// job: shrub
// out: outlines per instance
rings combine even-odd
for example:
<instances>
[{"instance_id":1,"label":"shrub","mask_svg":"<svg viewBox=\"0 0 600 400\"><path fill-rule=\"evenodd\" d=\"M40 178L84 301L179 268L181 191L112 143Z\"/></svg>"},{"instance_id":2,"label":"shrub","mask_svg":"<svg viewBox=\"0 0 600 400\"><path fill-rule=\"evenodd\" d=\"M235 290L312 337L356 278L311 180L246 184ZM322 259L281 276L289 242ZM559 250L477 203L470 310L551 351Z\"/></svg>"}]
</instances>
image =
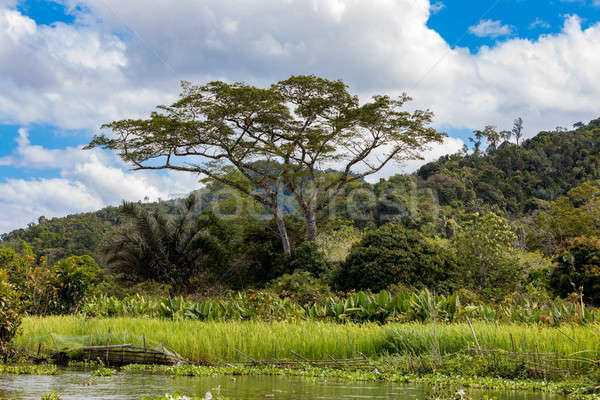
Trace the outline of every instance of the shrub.
<instances>
[{"instance_id":1,"label":"shrub","mask_svg":"<svg viewBox=\"0 0 600 400\"><path fill-rule=\"evenodd\" d=\"M9 343L16 334L20 325L21 321L20 296L9 281L8 271L0 268L0 351L4 346L4 344Z\"/></svg>"},{"instance_id":2,"label":"shrub","mask_svg":"<svg viewBox=\"0 0 600 400\"><path fill-rule=\"evenodd\" d=\"M367 233L360 242L352 247L350 254L339 270L335 272L334 285L344 290L357 289L369 289L375 291L381 290L392 284L398 284L412 286L425 286L441 290L448 286L451 273L455 268L449 251L423 234L415 230L408 229L398 224L387 224L375 231Z\"/></svg>"},{"instance_id":3,"label":"shrub","mask_svg":"<svg viewBox=\"0 0 600 400\"><path fill-rule=\"evenodd\" d=\"M519 289L525 271L519 261L517 251L513 245L517 238L505 219L492 213L488 213L482 217L474 216L473 220L464 224L453 239L453 246L461 275L461 280L468 289L479 291L491 298L498 300L510 293Z\"/></svg>"},{"instance_id":4,"label":"shrub","mask_svg":"<svg viewBox=\"0 0 600 400\"><path fill-rule=\"evenodd\" d=\"M43 257L37 262L34 254L28 246L24 244L20 254L11 249L0 249L0 267L6 270L8 277L10 283L20 296L21 308L29 313L39 315L44 315L52 312L56 309L57 303L57 299L55 283L55 274L48 266L45 258Z\"/></svg>"},{"instance_id":5,"label":"shrub","mask_svg":"<svg viewBox=\"0 0 600 400\"><path fill-rule=\"evenodd\" d=\"M89 256L73 256L59 261L51 268L55 275L55 284L59 302L57 311L66 312L72 312L84 298L92 287L100 281L100 269L93 258Z\"/></svg>"},{"instance_id":6,"label":"shrub","mask_svg":"<svg viewBox=\"0 0 600 400\"><path fill-rule=\"evenodd\" d=\"M30 314L41 315L72 312L87 294L92 286L99 282L100 270L94 259L89 256L73 256L59 261L52 267L48 267L45 256L36 262L36 258L28 247L24 247L23 254L19 254L9 249L0 249L0 268L5 270L9 282L19 295L19 299L22 309Z\"/></svg>"},{"instance_id":7,"label":"shrub","mask_svg":"<svg viewBox=\"0 0 600 400\"><path fill-rule=\"evenodd\" d=\"M519 256L520 262L523 266L525 271L524 287L524 291L531 291L550 292L550 279L551 273L555 267L551 259L546 257L542 253L534 252L522 252Z\"/></svg>"},{"instance_id":8,"label":"shrub","mask_svg":"<svg viewBox=\"0 0 600 400\"><path fill-rule=\"evenodd\" d=\"M560 253L556 258L558 265L553 271L551 277L551 286L557 295L565 297L572 293L576 292L584 295L585 300L595 305L600 305L600 239L595 237L578 237L574 239L566 241Z\"/></svg>"},{"instance_id":9,"label":"shrub","mask_svg":"<svg viewBox=\"0 0 600 400\"><path fill-rule=\"evenodd\" d=\"M324 227L320 229L315 242L319 248L323 253L328 261L336 263L343 262L348 255L353 244L357 243L364 233L354 226L354 221L339 217L335 219L328 219Z\"/></svg>"},{"instance_id":10,"label":"shrub","mask_svg":"<svg viewBox=\"0 0 600 400\"><path fill-rule=\"evenodd\" d=\"M270 281L286 273L291 273L289 257L284 254L282 250L281 239L278 232L275 219L265 221L247 219L233 222L241 224L241 231L238 246L234 249L237 255L230 265L222 273L222 281L228 284L234 289L241 289L251 287L263 287ZM302 222L287 215L285 220L293 250L304 236L304 226Z\"/></svg>"},{"instance_id":11,"label":"shrub","mask_svg":"<svg viewBox=\"0 0 600 400\"><path fill-rule=\"evenodd\" d=\"M274 280L269 284L268 289L280 297L285 298L289 298L302 305L314 303L324 303L331 294L330 288L322 281L314 277L310 272L297 270L292 274L286 274Z\"/></svg>"},{"instance_id":12,"label":"shrub","mask_svg":"<svg viewBox=\"0 0 600 400\"><path fill-rule=\"evenodd\" d=\"M306 271L318 277L329 271L332 267L325 258L324 254L320 251L317 245L313 242L305 242L293 248L289 264L289 269L292 271Z\"/></svg>"}]
</instances>

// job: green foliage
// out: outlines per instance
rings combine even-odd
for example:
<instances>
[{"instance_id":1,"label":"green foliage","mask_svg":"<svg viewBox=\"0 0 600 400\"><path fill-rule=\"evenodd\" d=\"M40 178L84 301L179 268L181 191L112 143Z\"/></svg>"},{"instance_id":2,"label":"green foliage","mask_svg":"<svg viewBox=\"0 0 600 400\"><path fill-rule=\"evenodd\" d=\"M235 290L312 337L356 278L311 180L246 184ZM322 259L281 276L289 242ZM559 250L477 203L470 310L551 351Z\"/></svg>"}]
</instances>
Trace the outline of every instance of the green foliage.
<instances>
[{"instance_id":1,"label":"green foliage","mask_svg":"<svg viewBox=\"0 0 600 400\"><path fill-rule=\"evenodd\" d=\"M253 198L267 208L276 217L285 253L289 255L290 247L280 209L279 198L282 191L290 192L299 206L298 210L306 225L306 239L313 242L317 233L316 217L348 185L380 170L389 162L415 158L433 142L442 142L444 135L429 127L434 115L428 110L404 111L404 105L412 99L404 93L396 99L386 95L374 95L370 101L360 102L342 81L333 81L311 75L291 77L263 89L242 83L210 82L201 86L183 82L181 98L171 106L161 106L145 120L126 119L103 125L113 130L113 135L96 136L87 148L101 147L117 151L123 160L141 169L155 169L157 161L163 168L202 174L227 185ZM339 174L322 173L322 166L334 162L343 165ZM355 170L359 164L362 169L359 173Z\"/></svg>"},{"instance_id":2,"label":"green foliage","mask_svg":"<svg viewBox=\"0 0 600 400\"><path fill-rule=\"evenodd\" d=\"M568 191L566 196L562 196L551 202L541 204L533 217L524 221L530 225L526 227L525 240L528 247L534 249L539 249L547 254L551 254L557 250L563 241L580 236L600 236L600 199L597 195L600 191L600 187L598 181L588 181Z\"/></svg>"},{"instance_id":3,"label":"green foliage","mask_svg":"<svg viewBox=\"0 0 600 400\"><path fill-rule=\"evenodd\" d=\"M225 264L220 276L221 281L234 289L245 289L251 287L262 287L272 280L284 274L293 272L289 264L290 257L285 255L281 246L281 241L275 219L265 220L255 220L255 219L242 218L225 221L229 226L236 226L235 234L229 235L228 240L235 242L228 248L231 255L229 263ZM297 219L290 216L285 218L289 239L294 247L302 242L304 234L304 224Z\"/></svg>"},{"instance_id":4,"label":"green foliage","mask_svg":"<svg viewBox=\"0 0 600 400\"><path fill-rule=\"evenodd\" d=\"M572 293L582 294L585 300L597 306L600 305L600 239L594 237L588 238L582 236L566 241L562 250L557 257L558 267L552 272L551 281L551 285L556 294L565 297Z\"/></svg>"},{"instance_id":5,"label":"green foliage","mask_svg":"<svg viewBox=\"0 0 600 400\"><path fill-rule=\"evenodd\" d=\"M545 256L541 253L537 252L527 252L521 251L519 254L519 263L523 266L526 276L523 283L523 292L528 292L532 290L544 293L550 293L550 276L556 265L554 264L552 259Z\"/></svg>"},{"instance_id":6,"label":"green foliage","mask_svg":"<svg viewBox=\"0 0 600 400\"><path fill-rule=\"evenodd\" d=\"M416 230L408 229L398 224L389 224L366 234L358 243L353 246L349 256L336 273L334 280L335 285L343 290L356 289L368 289L377 291L393 284L401 284L411 286L422 286L434 288L445 288L455 267L449 251Z\"/></svg>"},{"instance_id":7,"label":"green foliage","mask_svg":"<svg viewBox=\"0 0 600 400\"><path fill-rule=\"evenodd\" d=\"M76 308L89 292L92 287L100 282L100 270L94 259L89 256L73 256L59 261L51 268L55 275L55 283L60 307L63 312L70 312Z\"/></svg>"},{"instance_id":8,"label":"green foliage","mask_svg":"<svg viewBox=\"0 0 600 400\"><path fill-rule=\"evenodd\" d=\"M559 196L567 193L570 189L598 176L598 168L600 157L600 141L598 137L599 128L596 120L578 129L571 131L542 132L518 146L506 141L496 147L492 146L485 152L476 152L470 155L457 154L442 157L437 161L424 165L417 173L426 187L443 188L437 192L445 192L444 185L440 185L433 181L442 179L437 177L430 181L434 175L443 175L442 182L459 181L459 186L455 182L452 186L457 188L462 184L465 189L449 197L440 196L442 205L451 205L453 200L461 201L461 205L474 212L470 193L477 199L487 203L490 208L518 215L527 211L533 199L552 201Z\"/></svg>"},{"instance_id":9,"label":"green foliage","mask_svg":"<svg viewBox=\"0 0 600 400\"><path fill-rule=\"evenodd\" d=\"M29 247L23 246L23 254L19 254L11 249L0 249L0 268L5 268L8 273L9 279L12 284L20 294L23 310L36 315L44 315L54 312L58 306L58 302L56 282L56 275L47 264L46 260L43 258L37 263L36 258Z\"/></svg>"},{"instance_id":10,"label":"green foliage","mask_svg":"<svg viewBox=\"0 0 600 400\"><path fill-rule=\"evenodd\" d=\"M341 322L375 322L384 323L400 321L407 322L416 321L423 322L436 321L444 323L451 323L463 320L466 315L473 320L494 322L552 325L568 324L588 324L600 320L600 310L589 307L582 308L582 303L572 300L551 299L543 294L535 292L530 295L512 294L499 303L486 302L463 290L449 295L434 295L427 289L411 292L403 291L393 294L385 290L375 294L363 291L342 297L329 296L328 292L320 290L322 283L306 277L308 284L298 281L305 273L286 275L273 283L270 291L259 291L251 290L222 298L194 301L179 297L150 298L137 295L121 299L105 296L91 297L81 309L82 314L89 317L135 317L209 321L284 321L319 320Z\"/></svg>"},{"instance_id":11,"label":"green foliage","mask_svg":"<svg viewBox=\"0 0 600 400\"><path fill-rule=\"evenodd\" d=\"M133 281L154 280L160 283L171 284L174 291L180 292L188 290L191 284L190 279L202 273L208 275L207 261L226 257L222 245L215 237L207 232L207 222L214 222L209 218L193 218L197 200L196 196L192 194L184 200L182 205L172 217L158 211L150 211L135 203L124 203L120 211L132 222L111 237L105 248L107 255L106 261L115 271L123 273L125 277Z\"/></svg>"},{"instance_id":12,"label":"green foliage","mask_svg":"<svg viewBox=\"0 0 600 400\"><path fill-rule=\"evenodd\" d=\"M121 223L121 218L116 207L108 207L92 213L86 213L70 215L65 217L48 219L40 217L37 223L31 223L25 228L0 235L0 242L5 245L20 250L22 241L26 242L38 259L45 258L50 265L59 260L74 255L89 255L99 260L101 243L104 235Z\"/></svg>"},{"instance_id":13,"label":"green foliage","mask_svg":"<svg viewBox=\"0 0 600 400\"><path fill-rule=\"evenodd\" d=\"M114 375L116 371L114 369L110 368L101 367L97 369L93 371L92 370L92 375L102 377L107 377L112 376Z\"/></svg>"},{"instance_id":14,"label":"green foliage","mask_svg":"<svg viewBox=\"0 0 600 400\"><path fill-rule=\"evenodd\" d=\"M9 343L17 333L20 325L22 316L21 313L20 295L14 288L10 282L8 272L5 270L0 268L0 352L1 354L5 344Z\"/></svg>"},{"instance_id":15,"label":"green foliage","mask_svg":"<svg viewBox=\"0 0 600 400\"><path fill-rule=\"evenodd\" d=\"M350 252L352 245L359 241L362 236L362 232L354 226L354 221L340 217L333 220L329 219L316 238L315 242L328 261L333 262L343 262Z\"/></svg>"},{"instance_id":16,"label":"green foliage","mask_svg":"<svg viewBox=\"0 0 600 400\"><path fill-rule=\"evenodd\" d=\"M325 255L321 252L316 243L312 242L305 242L293 248L289 263L289 269L292 271L306 271L317 277L320 277L331 270L331 264L325 259Z\"/></svg>"},{"instance_id":17,"label":"green foliage","mask_svg":"<svg viewBox=\"0 0 600 400\"><path fill-rule=\"evenodd\" d=\"M367 357L392 361L388 372L393 374L434 372L436 364L431 362L453 359L444 368L449 374L456 375L462 370L473 374L498 376L499 371L511 372L507 365L496 362L504 358L501 354L482 357L478 354L465 352L468 347L474 349L474 338L468 324L462 319L450 324L420 322L384 325L377 323L338 323L307 321L302 323L249 321L245 322L234 321L230 322L183 320L164 320L141 318L86 319L72 316L55 317L27 317L23 323L23 335L18 338L15 345L24 345L30 336L43 344L43 348L50 352L54 348L46 332L55 332L55 339L72 338L71 346L86 345L92 339L94 343L106 343L107 328L111 327L111 334L135 346L142 346L144 333L147 344L162 343L191 361L221 365L232 362L248 362L248 356L256 360L272 360L289 358L292 350L312 360L326 360L356 357L362 353ZM531 362L534 354L555 353L556 362L551 365L573 374L583 374L598 370L596 361L600 346L594 327L567 325L552 327L514 323L478 322L472 321L473 328L483 349L507 352L530 353L524 360ZM526 363L526 367L514 368L513 372L521 371L536 376L542 375L539 366ZM191 373L196 366L185 366L181 374ZM510 359L515 359L511 355L504 353Z\"/></svg>"},{"instance_id":18,"label":"green foliage","mask_svg":"<svg viewBox=\"0 0 600 400\"><path fill-rule=\"evenodd\" d=\"M62 397L58 394L55 392L53 392L49 394L45 394L39 399L42 400L62 400Z\"/></svg>"},{"instance_id":19,"label":"green foliage","mask_svg":"<svg viewBox=\"0 0 600 400\"><path fill-rule=\"evenodd\" d=\"M457 154L445 156L424 166L414 175L396 175L373 185L361 180L349 183L329 207L335 210L335 215L349 220L348 199L353 189L365 189L375 193L376 199L364 207L365 219L358 218L345 225L363 228L370 222L380 225L394 221L427 234L451 238L455 231L474 212L484 214L490 211L509 218L519 237L519 245L531 251L541 251L547 256L554 256L563 241L578 236L600 236L597 198L600 157L600 123L596 120L586 124L578 124L574 131L542 132L518 146L509 142L498 143L495 149L481 150L478 155ZM117 208L110 207L93 213L51 219L41 218L36 224L2 235L2 244L22 252L21 239L29 244L39 263L45 256L49 265L71 255L92 255L104 267L100 249L101 240L124 220ZM238 288L262 284L286 272L276 254L281 243L274 241L262 248L262 243L253 245L249 235L240 240L247 243L245 249L234 249L225 253L240 255L224 272ZM333 230L330 237L318 235L317 241L330 261L341 262L355 239L339 226L340 236ZM237 206L233 200L234 195L219 196L224 184L207 186L199 192L202 202L197 211L210 209L216 205L227 214ZM247 196L241 196L244 204L243 220L252 213L262 218L270 213ZM176 213L178 208L175 201L162 202L142 205L145 209L170 214ZM289 191L278 194L286 212L298 212L297 205ZM271 235L279 238L275 224L266 224ZM327 209L317 217L319 222L331 210ZM270 271L265 279L258 277L263 270ZM334 172L329 172L321 178L333 179ZM320 226L320 230L330 232L329 226ZM265 233L256 238L266 238Z\"/></svg>"},{"instance_id":20,"label":"green foliage","mask_svg":"<svg viewBox=\"0 0 600 400\"><path fill-rule=\"evenodd\" d=\"M148 397L144 396L141 400L208 400L212 399L217 400L225 400L225 397L222 396L220 392L220 388L216 388L211 391L207 392L204 397L190 397L183 394L179 392L175 392L171 394L168 393L161 397Z\"/></svg>"},{"instance_id":21,"label":"green foliage","mask_svg":"<svg viewBox=\"0 0 600 400\"><path fill-rule=\"evenodd\" d=\"M58 373L58 369L56 365L52 364L43 364L39 365L35 364L9 364L11 365L0 363L0 375L35 375L42 376L55 375Z\"/></svg>"},{"instance_id":22,"label":"green foliage","mask_svg":"<svg viewBox=\"0 0 600 400\"><path fill-rule=\"evenodd\" d=\"M72 312L76 310L84 298L100 280L100 270L92 257L88 256L73 256L63 260L59 260L54 266L49 267L44 257L38 263L35 256L28 247L24 247L22 255L11 249L0 249L0 269L5 269L9 280L19 294L19 299L23 310L36 315L41 315Z\"/></svg>"},{"instance_id":23,"label":"green foliage","mask_svg":"<svg viewBox=\"0 0 600 400\"><path fill-rule=\"evenodd\" d=\"M501 299L507 294L518 289L523 277L524 272L519 260L514 244L517 238L504 218L498 216L493 213L489 213L481 217L475 216L474 220L464 224L452 241L461 275L461 280L468 289L481 291L492 298Z\"/></svg>"},{"instance_id":24,"label":"green foliage","mask_svg":"<svg viewBox=\"0 0 600 400\"><path fill-rule=\"evenodd\" d=\"M174 297L166 297L157 299L135 295L121 299L101 295L90 298L81 310L83 315L95 317L119 317L128 316L135 317L142 316L150 318L164 318L176 320L190 319L206 321L253 320L263 320L267 321L287 319L292 320L300 319L304 313L302 307L288 299L282 299L268 292L250 290L245 292L239 292L227 298L219 299L209 299L196 302L188 300L180 296Z\"/></svg>"},{"instance_id":25,"label":"green foliage","mask_svg":"<svg viewBox=\"0 0 600 400\"><path fill-rule=\"evenodd\" d=\"M274 280L267 286L267 290L282 298L288 298L301 305L320 303L324 303L328 297L332 295L329 287L326 283L319 279L309 272L301 270L297 270L291 274L285 274Z\"/></svg>"}]
</instances>

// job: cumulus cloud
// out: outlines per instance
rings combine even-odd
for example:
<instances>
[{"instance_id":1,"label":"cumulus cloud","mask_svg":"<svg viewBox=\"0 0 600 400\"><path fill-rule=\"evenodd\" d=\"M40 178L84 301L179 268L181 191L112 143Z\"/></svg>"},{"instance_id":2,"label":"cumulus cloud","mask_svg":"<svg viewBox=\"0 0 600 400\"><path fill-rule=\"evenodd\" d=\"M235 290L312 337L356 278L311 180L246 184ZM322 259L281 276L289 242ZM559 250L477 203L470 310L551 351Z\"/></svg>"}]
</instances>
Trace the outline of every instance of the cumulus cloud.
<instances>
[{"instance_id":1,"label":"cumulus cloud","mask_svg":"<svg viewBox=\"0 0 600 400\"><path fill-rule=\"evenodd\" d=\"M76 26L58 23L51 26L37 25L33 20L14 9L0 8L0 123L45 123L69 129L76 128L89 128L99 121L105 121L118 114L118 110L126 107L129 112L135 112L141 108L145 111L154 104L151 94L155 93L153 85L133 90L126 75L127 67L126 44L115 35L102 33L89 26Z\"/></svg>"},{"instance_id":2,"label":"cumulus cloud","mask_svg":"<svg viewBox=\"0 0 600 400\"><path fill-rule=\"evenodd\" d=\"M576 16L567 17L562 32L532 41L512 38L472 54L465 48L451 48L438 33L426 26L430 14L439 9L439 4L425 0L286 0L250 0L242 6L235 0L180 1L176 3L161 2L104 0L62 0L77 17L74 25L37 26L32 20L13 9L5 8L0 12L0 122L20 123L43 122L66 128L94 129L104 122L126 117L146 115L156 104L169 103L177 97L177 82L183 79L197 82L220 79L266 85L293 74L314 73L331 78L342 78L363 97L376 93L398 94L406 90L415 98L414 107L432 108L439 124L476 128L489 123L503 126L519 115L526 119L529 136L538 130L596 117L598 109L590 105L598 96L597 80L592 78L599 58L589 47L596 48L600 40L598 24L583 30ZM487 20L472 29L479 34L502 35L510 33L510 26ZM577 101L573 104L548 104L548 97L559 99L570 92ZM559 74L549 78L543 67L549 62ZM515 83L536 81L536 92ZM586 63L572 63L572 58L585 59Z\"/></svg>"},{"instance_id":3,"label":"cumulus cloud","mask_svg":"<svg viewBox=\"0 0 600 400\"><path fill-rule=\"evenodd\" d=\"M476 25L470 27L469 30L471 33L479 37L488 37L495 38L503 36L510 36L513 32L513 28L509 25L502 24L502 22L498 20L482 20Z\"/></svg>"},{"instance_id":4,"label":"cumulus cloud","mask_svg":"<svg viewBox=\"0 0 600 400\"><path fill-rule=\"evenodd\" d=\"M414 172L427 163L438 159L442 156L449 154L455 154L463 149L464 143L460 138L446 137L442 143L436 143L430 146L428 150L423 153L423 160L412 160L406 161L402 164L392 163L387 164L381 171L368 177L367 181L376 182L382 178L386 178L395 174L410 173Z\"/></svg>"},{"instance_id":5,"label":"cumulus cloud","mask_svg":"<svg viewBox=\"0 0 600 400\"><path fill-rule=\"evenodd\" d=\"M3 211L0 221L0 233L23 226L27 222L36 220L41 214L47 217L61 216L70 213L92 211L108 205L118 205L122 200L137 201L147 198L152 201L180 197L200 187L197 175L172 172L161 175L141 172L135 173L128 171L108 154L99 150L83 151L81 147L69 147L65 149L47 149L41 146L31 144L26 129L20 129L16 148L11 155L0 158L0 166L34 169L58 169L60 177L49 179L8 179L0 184L0 207Z\"/></svg>"},{"instance_id":6,"label":"cumulus cloud","mask_svg":"<svg viewBox=\"0 0 600 400\"><path fill-rule=\"evenodd\" d=\"M75 24L38 25L15 9L15 1L0 0L0 123L20 124L43 123L66 129L94 130L101 124L115 119L144 116L156 105L176 100L179 80L198 82L216 79L266 85L294 74L313 73L333 79L341 78L364 99L375 93L399 94L406 91L416 100L410 106L434 110L437 126L474 129L490 124L506 129L518 115L524 118L528 137L538 131L597 117L600 86L596 71L600 70L600 23L583 29L578 16L567 16L561 32L529 40L512 37L473 53L463 47L452 48L440 35L426 25L431 14L439 10L437 3L426 0L251 0L241 3L236 0L218 0L165 2L141 0L61 0L76 17ZM100 197L103 204L135 197L154 188L153 196L192 191L196 177L176 178L167 175L126 172L126 167L104 153L80 152L78 148L53 150L36 147L23 135L15 153L0 159L0 164L28 165L59 169L64 189ZM489 21L487 28L476 28L481 33L511 34L499 21ZM456 151L463 144L450 140L435 149L431 157ZM28 181L40 191L47 180ZM16 187L22 181L5 181L1 184ZM392 166L384 174L397 172Z\"/></svg>"},{"instance_id":7,"label":"cumulus cloud","mask_svg":"<svg viewBox=\"0 0 600 400\"><path fill-rule=\"evenodd\" d=\"M0 183L0 207L3 211L0 215L0 232L5 232L22 227L28 222L35 221L37 217L44 215L49 217L63 215L70 213L95 210L103 206L101 199L93 197L81 184L64 179L59 178L55 179L38 179L34 180L10 179Z\"/></svg>"}]
</instances>

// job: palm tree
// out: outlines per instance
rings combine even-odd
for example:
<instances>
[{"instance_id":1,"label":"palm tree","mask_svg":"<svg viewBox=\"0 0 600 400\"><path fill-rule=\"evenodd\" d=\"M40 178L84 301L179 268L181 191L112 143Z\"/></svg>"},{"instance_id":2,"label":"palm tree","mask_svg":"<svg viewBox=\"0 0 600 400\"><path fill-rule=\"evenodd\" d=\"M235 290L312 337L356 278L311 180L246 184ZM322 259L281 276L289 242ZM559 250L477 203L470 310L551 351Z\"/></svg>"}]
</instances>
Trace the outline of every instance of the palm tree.
<instances>
[{"instance_id":1,"label":"palm tree","mask_svg":"<svg viewBox=\"0 0 600 400\"><path fill-rule=\"evenodd\" d=\"M217 238L208 231L209 224L216 222L209 218L198 218L194 213L197 203L197 197L193 194L183 200L182 206L177 209L174 215L168 215L156 210L150 210L138 203L124 202L120 211L131 223L119 230L112 236L104 247L107 263L112 270L124 274L128 280L139 281L153 280L157 282L171 285L172 291L178 293L184 292L189 289L190 278L209 274L210 265L225 255L224 249Z\"/></svg>"}]
</instances>

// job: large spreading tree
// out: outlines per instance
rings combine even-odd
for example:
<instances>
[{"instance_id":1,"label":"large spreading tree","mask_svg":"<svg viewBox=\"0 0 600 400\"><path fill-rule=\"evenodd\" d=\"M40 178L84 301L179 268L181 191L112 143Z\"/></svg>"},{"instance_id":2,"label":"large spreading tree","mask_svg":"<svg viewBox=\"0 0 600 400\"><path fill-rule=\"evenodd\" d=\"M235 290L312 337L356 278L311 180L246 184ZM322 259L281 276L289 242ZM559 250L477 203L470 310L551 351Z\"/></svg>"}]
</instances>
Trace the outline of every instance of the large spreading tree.
<instances>
[{"instance_id":1,"label":"large spreading tree","mask_svg":"<svg viewBox=\"0 0 600 400\"><path fill-rule=\"evenodd\" d=\"M402 108L411 99L405 94L397 98L378 94L362 105L357 96L350 94L342 81L332 81L311 75L292 77L264 89L241 83L231 84L219 81L197 86L184 81L180 100L170 106L161 106L148 119L116 121L103 126L112 129L113 135L96 136L87 148L98 146L117 151L122 158L136 169L170 169L197 173L236 189L254 199L271 211L277 221L285 253L290 253L290 246L279 200L284 191L292 193L306 222L306 240L314 240L317 234L316 215L332 203L349 183L360 180L379 171L390 162L421 158L421 154L431 142L441 142L444 135L429 127L433 114L429 111L407 111Z\"/></svg>"}]
</instances>

